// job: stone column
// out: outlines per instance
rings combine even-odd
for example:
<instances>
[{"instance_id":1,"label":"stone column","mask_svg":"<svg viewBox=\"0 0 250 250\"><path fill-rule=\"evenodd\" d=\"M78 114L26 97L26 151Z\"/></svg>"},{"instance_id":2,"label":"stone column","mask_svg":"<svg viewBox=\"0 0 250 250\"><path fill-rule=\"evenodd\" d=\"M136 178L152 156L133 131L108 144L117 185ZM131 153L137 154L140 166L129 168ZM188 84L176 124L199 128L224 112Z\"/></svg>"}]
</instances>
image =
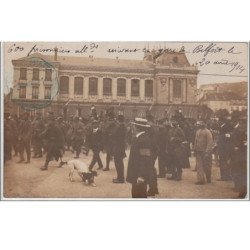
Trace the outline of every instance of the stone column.
<instances>
[{"instance_id":1,"label":"stone column","mask_svg":"<svg viewBox=\"0 0 250 250\"><path fill-rule=\"evenodd\" d=\"M145 79L140 79L140 84L139 82L140 86L140 93L139 91L140 97L140 101L145 101Z\"/></svg>"},{"instance_id":2,"label":"stone column","mask_svg":"<svg viewBox=\"0 0 250 250\"><path fill-rule=\"evenodd\" d=\"M84 82L83 85L84 83L83 90L84 99L88 99L89 93L89 77L86 77L85 75L84 80Z\"/></svg>"},{"instance_id":3,"label":"stone column","mask_svg":"<svg viewBox=\"0 0 250 250\"><path fill-rule=\"evenodd\" d=\"M98 77L98 98L99 100L103 100L103 78L102 77Z\"/></svg>"},{"instance_id":4,"label":"stone column","mask_svg":"<svg viewBox=\"0 0 250 250\"><path fill-rule=\"evenodd\" d=\"M112 100L115 100L116 102L117 98L117 78L112 78Z\"/></svg>"},{"instance_id":5,"label":"stone column","mask_svg":"<svg viewBox=\"0 0 250 250\"><path fill-rule=\"evenodd\" d=\"M70 76L69 79L69 98L74 99L74 76Z\"/></svg>"},{"instance_id":6,"label":"stone column","mask_svg":"<svg viewBox=\"0 0 250 250\"><path fill-rule=\"evenodd\" d=\"M126 100L130 101L131 99L131 80L132 79L128 78L126 80Z\"/></svg>"}]
</instances>

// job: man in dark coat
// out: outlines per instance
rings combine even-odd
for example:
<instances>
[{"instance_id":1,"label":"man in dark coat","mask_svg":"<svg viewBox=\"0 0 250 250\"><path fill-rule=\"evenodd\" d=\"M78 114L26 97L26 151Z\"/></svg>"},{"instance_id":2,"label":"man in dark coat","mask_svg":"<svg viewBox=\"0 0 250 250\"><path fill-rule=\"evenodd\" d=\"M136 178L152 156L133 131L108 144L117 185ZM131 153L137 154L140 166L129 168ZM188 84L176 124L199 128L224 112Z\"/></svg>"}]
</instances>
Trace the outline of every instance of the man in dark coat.
<instances>
[{"instance_id":1,"label":"man in dark coat","mask_svg":"<svg viewBox=\"0 0 250 250\"><path fill-rule=\"evenodd\" d=\"M11 159L12 158L11 151L12 132L10 120L9 116L11 115L8 113L4 113L4 162Z\"/></svg>"},{"instance_id":2,"label":"man in dark coat","mask_svg":"<svg viewBox=\"0 0 250 250\"><path fill-rule=\"evenodd\" d=\"M136 136L133 139L131 146L130 154L128 163L127 176L127 182L132 183L132 198L148 198L147 187L151 182L155 176L155 170L154 166L155 158L155 152L157 151L157 147L152 141L150 135L147 130L150 128L150 125L148 124L146 119L136 118L134 124L136 128L137 132Z\"/></svg>"},{"instance_id":3,"label":"man in dark coat","mask_svg":"<svg viewBox=\"0 0 250 250\"><path fill-rule=\"evenodd\" d=\"M185 142L185 136L183 131L179 126L177 121L174 120L170 123L172 124L168 134L169 141L168 146L168 150L172 163L172 176L167 179L179 181L182 179L182 174L183 162L185 155L185 151L184 147L183 142Z\"/></svg>"},{"instance_id":4,"label":"man in dark coat","mask_svg":"<svg viewBox=\"0 0 250 250\"><path fill-rule=\"evenodd\" d=\"M33 124L32 135L32 140L33 144L34 154L33 158L38 158L42 157L42 149L43 145L41 135L45 128L45 126L41 116L41 113L37 113L35 120Z\"/></svg>"},{"instance_id":5,"label":"man in dark coat","mask_svg":"<svg viewBox=\"0 0 250 250\"><path fill-rule=\"evenodd\" d=\"M105 171L109 171L109 165L111 160L114 155L114 146L115 138L114 134L116 126L116 123L114 117L109 117L109 119L104 126L104 142L106 154L106 167L102 170Z\"/></svg>"},{"instance_id":6,"label":"man in dark coat","mask_svg":"<svg viewBox=\"0 0 250 250\"><path fill-rule=\"evenodd\" d=\"M98 121L96 120L94 121L93 121L91 134L89 136L89 146L91 150L92 148L93 153L93 157L89 167L90 172L91 171L96 163L98 163L99 167L98 169L102 169L103 167L103 165L99 154L103 149L103 134L99 127Z\"/></svg>"},{"instance_id":7,"label":"man in dark coat","mask_svg":"<svg viewBox=\"0 0 250 250\"><path fill-rule=\"evenodd\" d=\"M220 126L219 131L217 142L218 148L219 161L220 173L220 177L219 181L228 181L232 180L231 172L230 159L230 155L232 150L231 135L232 128L230 122L227 120L222 120L222 122Z\"/></svg>"},{"instance_id":8,"label":"man in dark coat","mask_svg":"<svg viewBox=\"0 0 250 250\"><path fill-rule=\"evenodd\" d=\"M53 160L54 158L57 162L60 158L62 160L63 151L64 143L62 131L60 129L56 124L56 123L53 112L50 112L48 116L48 126L46 130L41 134L41 137L45 139L47 141L46 152L47 150L46 158L44 166L39 169L43 170L47 170L48 168L49 162Z\"/></svg>"},{"instance_id":9,"label":"man in dark coat","mask_svg":"<svg viewBox=\"0 0 250 250\"><path fill-rule=\"evenodd\" d=\"M113 179L113 183L124 183L125 179L124 178L124 167L123 158L126 157L125 149L126 147L126 127L124 122L124 118L123 114L118 114L117 121L118 124L116 125L114 133L114 149L113 154L114 152L114 158L115 166L117 173L117 178L115 179Z\"/></svg>"},{"instance_id":10,"label":"man in dark coat","mask_svg":"<svg viewBox=\"0 0 250 250\"><path fill-rule=\"evenodd\" d=\"M157 177L161 178L165 178L166 173L167 161L167 154L166 150L167 142L167 136L168 130L166 125L164 123L163 125L164 120L161 125L160 123L158 137L158 139L157 141L159 150L158 157L158 159L159 173Z\"/></svg>"},{"instance_id":11,"label":"man in dark coat","mask_svg":"<svg viewBox=\"0 0 250 250\"><path fill-rule=\"evenodd\" d=\"M73 126L72 137L72 144L73 150L77 151L76 152L76 154L75 158L79 158L80 152L81 152L81 148L84 142L84 134L85 130L84 128L84 124L80 121L78 116L77 116L75 117L74 118Z\"/></svg>"},{"instance_id":12,"label":"man in dark coat","mask_svg":"<svg viewBox=\"0 0 250 250\"><path fill-rule=\"evenodd\" d=\"M18 163L20 163L24 162L24 151L26 151L27 157L27 161L24 163L30 163L31 153L31 143L32 129L32 125L29 119L29 115L26 111L22 116L22 119L19 125L18 132L18 142L19 146L20 160Z\"/></svg>"},{"instance_id":13,"label":"man in dark coat","mask_svg":"<svg viewBox=\"0 0 250 250\"><path fill-rule=\"evenodd\" d=\"M239 194L238 198L245 198L247 193L247 126L241 121L237 121L233 124L234 126L231 135L232 150L230 154L230 161L232 177L234 182L235 187L235 191L239 192Z\"/></svg>"}]
</instances>

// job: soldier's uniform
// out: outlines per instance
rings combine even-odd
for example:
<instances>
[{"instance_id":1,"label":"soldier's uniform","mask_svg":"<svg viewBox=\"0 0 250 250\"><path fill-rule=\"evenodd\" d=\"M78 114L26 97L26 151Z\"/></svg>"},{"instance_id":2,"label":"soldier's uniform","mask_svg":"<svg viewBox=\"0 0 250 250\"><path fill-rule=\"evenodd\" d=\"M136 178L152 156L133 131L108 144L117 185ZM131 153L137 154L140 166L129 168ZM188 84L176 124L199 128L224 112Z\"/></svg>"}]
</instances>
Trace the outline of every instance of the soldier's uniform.
<instances>
[{"instance_id":1,"label":"soldier's uniform","mask_svg":"<svg viewBox=\"0 0 250 250\"><path fill-rule=\"evenodd\" d=\"M11 148L15 149L14 150L14 156L17 156L18 154L19 149L18 148L18 122L17 117L12 118L11 116L10 120L11 134Z\"/></svg>"},{"instance_id":2,"label":"soldier's uniform","mask_svg":"<svg viewBox=\"0 0 250 250\"><path fill-rule=\"evenodd\" d=\"M75 117L74 119L72 135L72 144L73 150L77 151L76 152L76 154L75 158L79 158L80 152L81 152L81 148L84 142L84 131L85 131L83 123L80 120L79 122L79 117Z\"/></svg>"},{"instance_id":3,"label":"soldier's uniform","mask_svg":"<svg viewBox=\"0 0 250 250\"><path fill-rule=\"evenodd\" d=\"M212 133L205 127L205 123L203 121L199 121L197 125L199 126L199 128L196 133L194 145L194 149L196 157L197 178L197 180L196 184L201 185L205 184L205 178L206 176L206 181L211 184L211 176L212 158L211 151L212 153L213 144L213 140Z\"/></svg>"},{"instance_id":4,"label":"soldier's uniform","mask_svg":"<svg viewBox=\"0 0 250 250\"><path fill-rule=\"evenodd\" d=\"M247 133L246 129L243 128L243 125L239 122L237 123L236 123L231 133L232 150L230 154L230 162L232 177L234 182L235 188L236 191L239 192L239 198L245 198L245 197L247 193Z\"/></svg>"},{"instance_id":5,"label":"soldier's uniform","mask_svg":"<svg viewBox=\"0 0 250 250\"><path fill-rule=\"evenodd\" d=\"M170 160L172 163L171 169L172 175L169 179L177 180L178 181L182 179L182 174L183 162L185 155L185 149L183 143L185 140L185 136L183 131L178 125L176 121L172 121L173 126L170 129L168 135L169 141L168 145L168 149Z\"/></svg>"},{"instance_id":6,"label":"soldier's uniform","mask_svg":"<svg viewBox=\"0 0 250 250\"><path fill-rule=\"evenodd\" d=\"M41 136L41 135L45 128L45 125L42 119L40 114L38 112L36 119L33 124L32 135L32 140L33 144L34 154L33 158L37 158L42 157L42 152L43 142Z\"/></svg>"},{"instance_id":7,"label":"soldier's uniform","mask_svg":"<svg viewBox=\"0 0 250 250\"><path fill-rule=\"evenodd\" d=\"M11 159L12 158L11 151L12 132L9 116L11 114L7 113L4 113L4 162Z\"/></svg>"},{"instance_id":8,"label":"soldier's uniform","mask_svg":"<svg viewBox=\"0 0 250 250\"><path fill-rule=\"evenodd\" d=\"M24 151L26 151L27 159L26 163L30 163L31 153L31 143L32 129L32 125L28 118L28 113L24 113L23 115L23 119L21 121L19 125L18 132L18 143L19 147L20 159L19 163L23 162L24 160Z\"/></svg>"},{"instance_id":9,"label":"soldier's uniform","mask_svg":"<svg viewBox=\"0 0 250 250\"><path fill-rule=\"evenodd\" d=\"M92 148L93 153L93 157L89 167L90 172L91 171L96 163L98 163L99 167L100 170L101 168L102 170L103 166L99 153L100 155L100 151L103 150L103 134L99 127L98 126L98 121L94 121L93 123L93 127L90 135L89 136L89 146L91 150Z\"/></svg>"},{"instance_id":10,"label":"soldier's uniform","mask_svg":"<svg viewBox=\"0 0 250 250\"><path fill-rule=\"evenodd\" d=\"M114 118L110 119L106 122L106 125L104 129L104 146L106 153L106 167L102 170L107 171L109 170L109 165L112 158L114 154L114 143L115 139L114 135L116 124Z\"/></svg>"},{"instance_id":11,"label":"soldier's uniform","mask_svg":"<svg viewBox=\"0 0 250 250\"><path fill-rule=\"evenodd\" d=\"M223 181L228 181L232 179L231 174L230 158L230 154L232 150L231 135L231 125L227 122L223 122L225 123L222 123L219 129L219 133L217 141L218 147L219 162L220 172L220 179L217 179Z\"/></svg>"},{"instance_id":12,"label":"soldier's uniform","mask_svg":"<svg viewBox=\"0 0 250 250\"><path fill-rule=\"evenodd\" d=\"M149 133L145 131L151 127L147 124L147 120L139 118L136 118L134 123L138 130L138 132L133 139L131 146L130 154L128 163L127 176L127 181L132 184L132 198L147 198L148 194L147 190L147 186L154 181L155 175L155 170L154 166L155 158L155 153L157 149L156 145L153 143Z\"/></svg>"},{"instance_id":13,"label":"soldier's uniform","mask_svg":"<svg viewBox=\"0 0 250 250\"><path fill-rule=\"evenodd\" d=\"M125 179L124 176L124 167L123 158L127 157L126 156L125 150L126 146L126 127L124 121L124 116L122 115L118 115L118 123L115 127L114 132L114 149L113 154L114 152L114 158L115 166L117 173L117 178L112 180L115 183L123 183Z\"/></svg>"},{"instance_id":14,"label":"soldier's uniform","mask_svg":"<svg viewBox=\"0 0 250 250\"><path fill-rule=\"evenodd\" d=\"M47 129L43 132L41 136L47 141L46 152L47 152L46 157L45 163L43 167L41 167L41 170L47 170L48 168L49 162L53 160L54 159L57 161L62 158L64 145L63 142L63 134L61 130L56 124L53 113L49 113L48 120L48 124Z\"/></svg>"}]
</instances>

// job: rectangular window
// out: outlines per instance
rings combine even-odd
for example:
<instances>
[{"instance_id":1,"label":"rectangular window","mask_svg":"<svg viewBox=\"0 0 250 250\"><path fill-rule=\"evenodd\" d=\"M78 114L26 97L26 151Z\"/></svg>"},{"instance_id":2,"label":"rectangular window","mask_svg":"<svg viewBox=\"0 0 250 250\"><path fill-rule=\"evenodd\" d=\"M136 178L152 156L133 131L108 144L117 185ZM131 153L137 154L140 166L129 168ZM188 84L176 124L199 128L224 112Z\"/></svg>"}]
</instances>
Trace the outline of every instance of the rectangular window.
<instances>
[{"instance_id":1,"label":"rectangular window","mask_svg":"<svg viewBox=\"0 0 250 250\"><path fill-rule=\"evenodd\" d=\"M19 98L24 98L25 100L26 96L26 86L20 86L19 93Z\"/></svg>"},{"instance_id":2,"label":"rectangular window","mask_svg":"<svg viewBox=\"0 0 250 250\"><path fill-rule=\"evenodd\" d=\"M138 97L140 92L139 85L139 80L137 79L132 79L131 82L131 96L134 97Z\"/></svg>"},{"instance_id":3,"label":"rectangular window","mask_svg":"<svg viewBox=\"0 0 250 250\"><path fill-rule=\"evenodd\" d=\"M20 68L20 80L27 80L27 68Z\"/></svg>"},{"instance_id":4,"label":"rectangular window","mask_svg":"<svg viewBox=\"0 0 250 250\"><path fill-rule=\"evenodd\" d=\"M33 80L34 80L38 81L39 79L39 69L38 68L34 68L33 71Z\"/></svg>"},{"instance_id":5,"label":"rectangular window","mask_svg":"<svg viewBox=\"0 0 250 250\"><path fill-rule=\"evenodd\" d=\"M39 87L37 86L33 86L32 89L32 99L38 99L39 93Z\"/></svg>"},{"instance_id":6,"label":"rectangular window","mask_svg":"<svg viewBox=\"0 0 250 250\"><path fill-rule=\"evenodd\" d=\"M153 97L153 81L151 80L146 80L145 83L145 97Z\"/></svg>"},{"instance_id":7,"label":"rectangular window","mask_svg":"<svg viewBox=\"0 0 250 250\"><path fill-rule=\"evenodd\" d=\"M52 69L46 69L45 72L45 81L52 81Z\"/></svg>"},{"instance_id":8,"label":"rectangular window","mask_svg":"<svg viewBox=\"0 0 250 250\"><path fill-rule=\"evenodd\" d=\"M112 79L108 78L104 78L103 81L103 95L109 96L112 95Z\"/></svg>"},{"instance_id":9,"label":"rectangular window","mask_svg":"<svg viewBox=\"0 0 250 250\"><path fill-rule=\"evenodd\" d=\"M126 80L124 79L117 79L117 95L120 96L126 96Z\"/></svg>"},{"instance_id":10,"label":"rectangular window","mask_svg":"<svg viewBox=\"0 0 250 250\"><path fill-rule=\"evenodd\" d=\"M45 99L51 99L51 87L45 87Z\"/></svg>"},{"instance_id":11,"label":"rectangular window","mask_svg":"<svg viewBox=\"0 0 250 250\"><path fill-rule=\"evenodd\" d=\"M181 98L182 86L182 84L181 80L173 80L173 97L176 98Z\"/></svg>"},{"instance_id":12,"label":"rectangular window","mask_svg":"<svg viewBox=\"0 0 250 250\"><path fill-rule=\"evenodd\" d=\"M97 95L98 91L98 79L94 77L90 77L92 78L89 78L89 95Z\"/></svg>"},{"instance_id":13,"label":"rectangular window","mask_svg":"<svg viewBox=\"0 0 250 250\"><path fill-rule=\"evenodd\" d=\"M83 95L83 78L81 77L75 77L74 80L74 94L79 95Z\"/></svg>"}]
</instances>

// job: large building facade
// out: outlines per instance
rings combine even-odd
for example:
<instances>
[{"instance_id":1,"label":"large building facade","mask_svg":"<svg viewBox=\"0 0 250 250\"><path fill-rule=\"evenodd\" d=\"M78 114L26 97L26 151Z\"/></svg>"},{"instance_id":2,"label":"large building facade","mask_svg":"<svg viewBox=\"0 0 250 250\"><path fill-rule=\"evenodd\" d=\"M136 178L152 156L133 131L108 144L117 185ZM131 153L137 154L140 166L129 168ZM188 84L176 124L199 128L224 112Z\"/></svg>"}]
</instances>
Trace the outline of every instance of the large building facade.
<instances>
[{"instance_id":1,"label":"large building facade","mask_svg":"<svg viewBox=\"0 0 250 250\"><path fill-rule=\"evenodd\" d=\"M12 101L17 104L19 112L24 109L36 112L37 108L43 111L52 110L58 113L66 113L71 114L84 112L91 104L95 104L99 108L109 105L122 107L126 108L127 112L137 113L143 110L148 106L159 107L156 111L160 109L175 105L180 106L192 106L196 104L197 75L199 71L196 66L190 65L184 52L174 53L165 52L156 54L154 50L145 54L143 60L127 60L116 58L115 59L87 57L81 57L57 56L57 49L55 49L55 54L52 56L41 54L34 54L12 61L14 71Z\"/></svg>"}]
</instances>

